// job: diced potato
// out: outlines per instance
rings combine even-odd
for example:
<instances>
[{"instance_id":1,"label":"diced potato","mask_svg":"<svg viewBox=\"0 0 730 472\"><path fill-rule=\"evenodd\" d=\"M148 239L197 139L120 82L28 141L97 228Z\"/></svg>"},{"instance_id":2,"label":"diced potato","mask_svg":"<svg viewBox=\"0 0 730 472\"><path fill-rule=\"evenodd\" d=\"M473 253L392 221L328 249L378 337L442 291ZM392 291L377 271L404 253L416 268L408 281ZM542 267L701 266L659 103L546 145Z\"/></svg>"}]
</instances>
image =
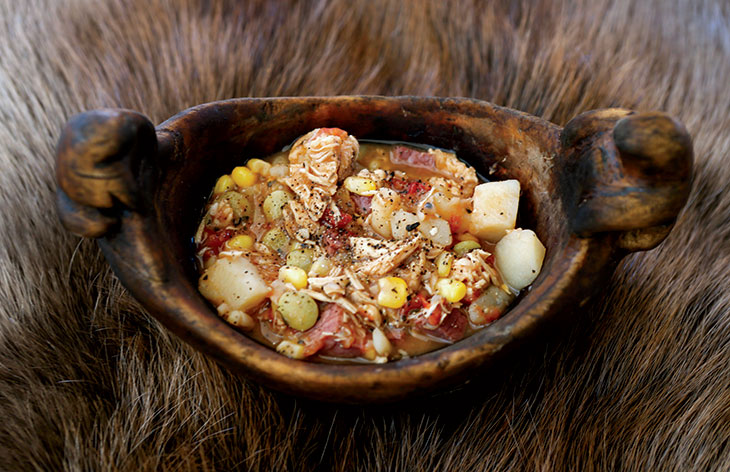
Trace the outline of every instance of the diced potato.
<instances>
[{"instance_id":1,"label":"diced potato","mask_svg":"<svg viewBox=\"0 0 730 472\"><path fill-rule=\"evenodd\" d=\"M439 218L431 218L422 222L418 228L422 235L436 244L444 247L449 246L452 242L452 237L450 227L447 221Z\"/></svg>"},{"instance_id":2,"label":"diced potato","mask_svg":"<svg viewBox=\"0 0 730 472\"><path fill-rule=\"evenodd\" d=\"M415 214L402 210L397 210L392 215L390 225L391 223L392 236L396 239L404 239L410 235L412 231L416 230L420 224L418 218Z\"/></svg>"},{"instance_id":3,"label":"diced potato","mask_svg":"<svg viewBox=\"0 0 730 472\"><path fill-rule=\"evenodd\" d=\"M539 274L542 266L546 249L532 230L517 229L509 232L497 244L494 251L496 266L507 284L513 288L519 290L531 284Z\"/></svg>"},{"instance_id":4,"label":"diced potato","mask_svg":"<svg viewBox=\"0 0 730 472\"><path fill-rule=\"evenodd\" d=\"M496 182L488 182L475 187L473 200L473 210L470 220L470 232L479 238L493 242L497 242L506 234L507 230L514 229L515 225L519 202L520 184L516 179Z\"/></svg>"},{"instance_id":5,"label":"diced potato","mask_svg":"<svg viewBox=\"0 0 730 472\"><path fill-rule=\"evenodd\" d=\"M203 273L199 280L199 289L203 296L217 306L221 303L225 303L232 310L246 311L253 308L266 299L269 293L269 288L258 272L257 268L245 257L237 257L233 258L220 258Z\"/></svg>"},{"instance_id":6,"label":"diced potato","mask_svg":"<svg viewBox=\"0 0 730 472\"><path fill-rule=\"evenodd\" d=\"M400 206L401 199L399 194L392 190L387 188L381 188L373 197L371 205L371 213L369 217L370 225L374 231L384 238L389 239L392 237L391 224L391 216Z\"/></svg>"}]
</instances>

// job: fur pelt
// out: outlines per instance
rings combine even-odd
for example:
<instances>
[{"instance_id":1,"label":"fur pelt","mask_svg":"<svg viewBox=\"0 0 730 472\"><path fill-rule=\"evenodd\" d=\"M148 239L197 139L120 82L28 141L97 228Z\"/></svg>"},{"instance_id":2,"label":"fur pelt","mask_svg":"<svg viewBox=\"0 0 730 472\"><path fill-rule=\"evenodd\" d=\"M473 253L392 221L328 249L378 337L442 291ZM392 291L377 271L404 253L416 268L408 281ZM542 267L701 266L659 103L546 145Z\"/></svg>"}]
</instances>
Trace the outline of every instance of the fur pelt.
<instances>
[{"instance_id":1,"label":"fur pelt","mask_svg":"<svg viewBox=\"0 0 730 472\"><path fill-rule=\"evenodd\" d=\"M730 194L730 6L725 0L408 1L0 0L0 469L139 470L199 469L310 470L318 469L443 470L730 470ZM54 147L63 123L75 112L108 106L138 109L157 123L191 105L228 97L357 94L471 96L522 110L562 124L581 111L610 106L667 111L683 120L695 140L695 177L690 200L668 239L658 249L626 258L594 304L572 315L569 330L534 343L529 351L460 390L386 407L337 407L283 397L237 377L183 343L145 313L117 282L93 241L74 238L61 228L54 210Z\"/></svg>"}]
</instances>

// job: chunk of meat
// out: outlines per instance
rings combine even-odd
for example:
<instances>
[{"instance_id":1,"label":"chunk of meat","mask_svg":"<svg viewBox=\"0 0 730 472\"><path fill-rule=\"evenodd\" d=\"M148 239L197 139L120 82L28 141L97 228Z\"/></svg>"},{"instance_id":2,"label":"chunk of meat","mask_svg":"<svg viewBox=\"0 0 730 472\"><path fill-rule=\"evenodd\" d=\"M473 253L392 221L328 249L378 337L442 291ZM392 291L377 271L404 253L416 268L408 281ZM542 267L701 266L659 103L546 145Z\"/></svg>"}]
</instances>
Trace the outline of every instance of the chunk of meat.
<instances>
[{"instance_id":1,"label":"chunk of meat","mask_svg":"<svg viewBox=\"0 0 730 472\"><path fill-rule=\"evenodd\" d=\"M364 237L353 237L349 238L351 248L354 261L354 268L355 272L362 272L368 275L377 276L382 276L394 269L424 244L425 240L420 234L415 234L407 239L401 240L393 240L387 241Z\"/></svg>"},{"instance_id":2,"label":"chunk of meat","mask_svg":"<svg viewBox=\"0 0 730 472\"><path fill-rule=\"evenodd\" d=\"M349 239L351 234L348 230L342 229L328 228L322 235L320 239L320 243L327 255L332 256L342 251L348 247Z\"/></svg>"},{"instance_id":3,"label":"chunk of meat","mask_svg":"<svg viewBox=\"0 0 730 472\"><path fill-rule=\"evenodd\" d=\"M366 215L370 212L373 196L363 196L352 194L351 199L359 215Z\"/></svg>"},{"instance_id":4,"label":"chunk of meat","mask_svg":"<svg viewBox=\"0 0 730 472\"><path fill-rule=\"evenodd\" d=\"M468 321L466 315L459 309L453 309L441 322L438 326L434 328L429 324L427 319L422 317L416 320L414 328L422 333L435 338L449 342L454 342L463 338L466 332Z\"/></svg>"},{"instance_id":5,"label":"chunk of meat","mask_svg":"<svg viewBox=\"0 0 730 472\"><path fill-rule=\"evenodd\" d=\"M356 139L340 129L334 128L320 128L306 134L296 141L289 153L289 175L283 180L299 198L313 221L318 221L327 207L332 197L337 192L337 183L351 173L352 165L359 151L359 145Z\"/></svg>"},{"instance_id":6,"label":"chunk of meat","mask_svg":"<svg viewBox=\"0 0 730 472\"><path fill-rule=\"evenodd\" d=\"M455 154L436 149L430 149L426 152L403 146L395 146L391 152L391 161L395 164L405 165L416 167L425 168L439 173L454 180L457 188L460 190L459 195L463 197L470 197L473 193L478 181L475 170L465 164L457 158Z\"/></svg>"},{"instance_id":7,"label":"chunk of meat","mask_svg":"<svg viewBox=\"0 0 730 472\"><path fill-rule=\"evenodd\" d=\"M355 324L352 317L348 316L342 308L335 304L327 304L323 310L317 323L305 333L303 340L305 344L305 356L310 356L318 353L322 355L341 357L356 357L362 355L366 347L368 335L365 329Z\"/></svg>"}]
</instances>

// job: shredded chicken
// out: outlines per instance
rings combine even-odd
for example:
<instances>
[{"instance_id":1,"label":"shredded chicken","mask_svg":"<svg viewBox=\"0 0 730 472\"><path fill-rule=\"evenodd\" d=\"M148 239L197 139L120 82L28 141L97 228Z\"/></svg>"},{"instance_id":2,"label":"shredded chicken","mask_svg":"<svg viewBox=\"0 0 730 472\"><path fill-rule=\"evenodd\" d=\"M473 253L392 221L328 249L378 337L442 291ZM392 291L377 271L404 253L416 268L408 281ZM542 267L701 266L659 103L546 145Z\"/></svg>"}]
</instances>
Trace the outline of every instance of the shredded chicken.
<instances>
[{"instance_id":1,"label":"shredded chicken","mask_svg":"<svg viewBox=\"0 0 730 472\"><path fill-rule=\"evenodd\" d=\"M454 179L454 186L460 189L460 195L463 197L469 197L473 195L474 189L478 183L478 180L474 168L469 167L457 158L453 153L449 153L436 149L429 149L428 153L434 155L435 164L435 168Z\"/></svg>"},{"instance_id":2,"label":"shredded chicken","mask_svg":"<svg viewBox=\"0 0 730 472\"><path fill-rule=\"evenodd\" d=\"M322 216L332 196L337 190L337 182L350 174L353 162L359 152L359 144L354 137L324 128L319 128L305 135L295 142L289 154L289 176L283 180L300 199L312 221L318 221Z\"/></svg>"},{"instance_id":3,"label":"shredded chicken","mask_svg":"<svg viewBox=\"0 0 730 472\"><path fill-rule=\"evenodd\" d=\"M373 276L381 276L391 271L418 249L423 246L425 239L418 233L409 238L402 240L393 240L387 241L363 237L351 237L350 241L353 257L355 262L354 267L355 270Z\"/></svg>"},{"instance_id":4,"label":"shredded chicken","mask_svg":"<svg viewBox=\"0 0 730 472\"><path fill-rule=\"evenodd\" d=\"M503 284L496 270L487 263L486 260L490 254L482 249L476 249L453 262L451 278L461 281L474 290L483 288L491 283L498 286L502 286Z\"/></svg>"},{"instance_id":5,"label":"shredded chicken","mask_svg":"<svg viewBox=\"0 0 730 472\"><path fill-rule=\"evenodd\" d=\"M300 241L308 240L320 230L320 225L311 219L305 207L301 202L294 200L290 200L287 207L283 209L284 221L284 225L288 233Z\"/></svg>"}]
</instances>

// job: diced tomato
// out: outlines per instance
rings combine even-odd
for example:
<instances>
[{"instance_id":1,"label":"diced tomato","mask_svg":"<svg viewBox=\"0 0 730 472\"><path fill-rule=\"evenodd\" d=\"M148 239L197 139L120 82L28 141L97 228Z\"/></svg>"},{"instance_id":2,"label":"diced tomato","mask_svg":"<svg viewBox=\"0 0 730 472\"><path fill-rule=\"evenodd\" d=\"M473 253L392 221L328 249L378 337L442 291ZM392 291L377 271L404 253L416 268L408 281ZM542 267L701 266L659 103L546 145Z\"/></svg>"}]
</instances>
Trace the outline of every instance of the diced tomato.
<instances>
[{"instance_id":1,"label":"diced tomato","mask_svg":"<svg viewBox=\"0 0 730 472\"><path fill-rule=\"evenodd\" d=\"M493 267L495 266L495 258L493 254L490 254L486 259L485 263L486 262L489 265Z\"/></svg>"},{"instance_id":2,"label":"diced tomato","mask_svg":"<svg viewBox=\"0 0 730 472\"><path fill-rule=\"evenodd\" d=\"M234 234L232 230L228 230L226 229L217 231L213 231L206 228L204 231L205 237L206 235L203 245L207 247L212 250L214 255L218 255L221 250L221 248Z\"/></svg>"},{"instance_id":3,"label":"diced tomato","mask_svg":"<svg viewBox=\"0 0 730 472\"><path fill-rule=\"evenodd\" d=\"M438 305L429 316L427 319L427 323L431 326L438 326L441 322L442 315L443 313L441 305Z\"/></svg>"},{"instance_id":4,"label":"diced tomato","mask_svg":"<svg viewBox=\"0 0 730 472\"><path fill-rule=\"evenodd\" d=\"M430 305L426 298L424 293L419 293L412 296L402 308L400 308L400 315L403 317L407 316L410 312L426 307Z\"/></svg>"},{"instance_id":5,"label":"diced tomato","mask_svg":"<svg viewBox=\"0 0 730 472\"><path fill-rule=\"evenodd\" d=\"M431 188L429 184L419 181L412 181L408 184L407 195L414 195L420 193L424 193L428 192Z\"/></svg>"},{"instance_id":6,"label":"diced tomato","mask_svg":"<svg viewBox=\"0 0 730 472\"><path fill-rule=\"evenodd\" d=\"M338 219L329 208L324 211L321 221L324 225L330 228L334 228L339 229L345 228L352 220L352 215L341 211Z\"/></svg>"},{"instance_id":7,"label":"diced tomato","mask_svg":"<svg viewBox=\"0 0 730 472\"><path fill-rule=\"evenodd\" d=\"M452 233L458 233L461 227L461 216L459 215L453 215L448 218L448 222Z\"/></svg>"},{"instance_id":8,"label":"diced tomato","mask_svg":"<svg viewBox=\"0 0 730 472\"><path fill-rule=\"evenodd\" d=\"M408 188L408 181L405 180L397 177L392 177L389 181L391 188L395 191L401 193L406 192Z\"/></svg>"}]
</instances>

